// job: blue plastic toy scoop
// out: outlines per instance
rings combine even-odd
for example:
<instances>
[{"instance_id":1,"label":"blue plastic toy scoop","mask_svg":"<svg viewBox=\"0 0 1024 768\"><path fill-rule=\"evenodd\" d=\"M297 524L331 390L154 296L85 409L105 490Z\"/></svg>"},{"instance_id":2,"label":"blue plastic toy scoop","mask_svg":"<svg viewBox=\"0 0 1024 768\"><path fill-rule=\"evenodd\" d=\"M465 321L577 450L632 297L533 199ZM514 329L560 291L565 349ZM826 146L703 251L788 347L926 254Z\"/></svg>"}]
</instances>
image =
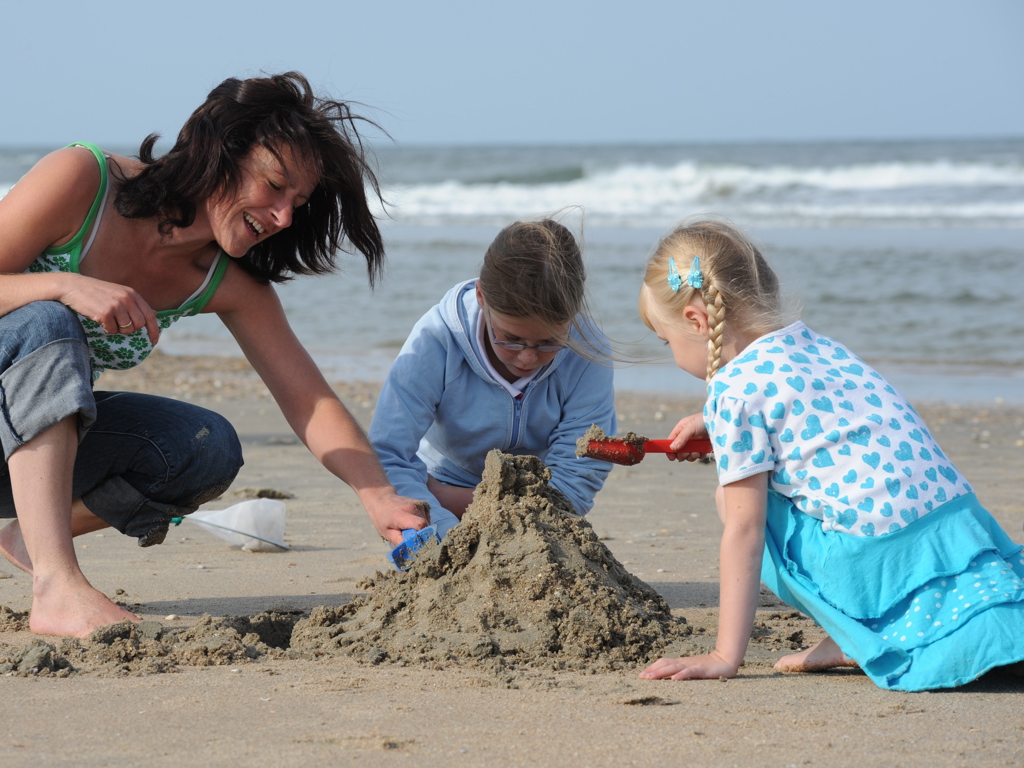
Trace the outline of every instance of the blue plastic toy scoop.
<instances>
[{"instance_id":1,"label":"blue plastic toy scoop","mask_svg":"<svg viewBox=\"0 0 1024 768\"><path fill-rule=\"evenodd\" d=\"M416 552L432 541L441 541L435 525L430 525L421 530L407 529L402 531L404 541L398 545L388 554L387 559L400 571L408 570L412 565Z\"/></svg>"}]
</instances>

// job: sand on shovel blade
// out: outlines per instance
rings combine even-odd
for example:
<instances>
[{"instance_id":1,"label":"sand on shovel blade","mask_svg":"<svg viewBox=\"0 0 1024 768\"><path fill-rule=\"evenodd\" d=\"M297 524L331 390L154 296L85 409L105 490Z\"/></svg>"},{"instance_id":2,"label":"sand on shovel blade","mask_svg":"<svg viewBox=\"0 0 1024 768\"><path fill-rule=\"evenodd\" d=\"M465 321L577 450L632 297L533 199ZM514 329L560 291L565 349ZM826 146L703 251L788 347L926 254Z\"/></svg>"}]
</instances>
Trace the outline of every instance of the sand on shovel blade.
<instances>
[{"instance_id":1,"label":"sand on shovel blade","mask_svg":"<svg viewBox=\"0 0 1024 768\"><path fill-rule=\"evenodd\" d=\"M570 502L550 484L551 472L536 456L510 456L495 450L488 455L483 478L463 519L442 542L421 549L410 571L380 573L363 584L371 593L339 608L319 607L294 627L290 648L313 655L339 653L376 664L385 660L436 665L491 662L506 666L528 665L569 669L614 669L649 662L666 646L692 633L684 619L672 616L668 605L652 588L630 574L601 542L587 521L573 513Z\"/></svg>"}]
</instances>

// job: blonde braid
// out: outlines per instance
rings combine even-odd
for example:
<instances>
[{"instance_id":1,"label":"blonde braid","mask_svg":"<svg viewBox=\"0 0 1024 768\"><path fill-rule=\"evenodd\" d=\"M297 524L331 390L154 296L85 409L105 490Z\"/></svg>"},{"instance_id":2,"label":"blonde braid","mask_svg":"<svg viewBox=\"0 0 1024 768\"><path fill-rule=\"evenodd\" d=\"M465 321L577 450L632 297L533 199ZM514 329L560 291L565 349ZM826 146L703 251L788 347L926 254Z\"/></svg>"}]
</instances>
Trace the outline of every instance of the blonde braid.
<instances>
[{"instance_id":1,"label":"blonde braid","mask_svg":"<svg viewBox=\"0 0 1024 768\"><path fill-rule=\"evenodd\" d=\"M785 325L778 279L753 242L740 230L726 221L696 220L681 225L661 240L648 262L644 277L645 290L641 291L640 312L646 325L654 331L655 326L684 313L688 304L698 295L702 298L708 321L706 382L710 382L723 365L723 351L728 306L729 332L751 335L755 338ZM691 273L695 268L698 274L680 275L676 264L692 264ZM661 313L654 313L654 308L663 309Z\"/></svg>"},{"instance_id":2,"label":"blonde braid","mask_svg":"<svg viewBox=\"0 0 1024 768\"><path fill-rule=\"evenodd\" d=\"M722 364L721 355L726 322L724 301L721 293L709 280L707 285L702 291L702 295L708 315L709 328L708 349L708 362L706 379L709 383Z\"/></svg>"}]
</instances>

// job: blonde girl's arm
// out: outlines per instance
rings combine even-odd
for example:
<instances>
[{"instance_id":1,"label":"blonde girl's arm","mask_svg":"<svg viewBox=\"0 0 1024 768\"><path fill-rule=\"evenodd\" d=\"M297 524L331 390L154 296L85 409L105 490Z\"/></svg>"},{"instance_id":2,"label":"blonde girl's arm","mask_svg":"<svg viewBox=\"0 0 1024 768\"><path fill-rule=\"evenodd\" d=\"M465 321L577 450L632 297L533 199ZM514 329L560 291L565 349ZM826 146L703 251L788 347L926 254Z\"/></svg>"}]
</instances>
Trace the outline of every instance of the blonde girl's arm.
<instances>
[{"instance_id":1,"label":"blonde girl's arm","mask_svg":"<svg viewBox=\"0 0 1024 768\"><path fill-rule=\"evenodd\" d=\"M738 669L743 660L752 628L760 591L760 576L765 540L768 473L761 473L722 487L725 512L725 526L720 551L720 610L718 640L715 651Z\"/></svg>"},{"instance_id":2,"label":"blonde girl's arm","mask_svg":"<svg viewBox=\"0 0 1024 768\"><path fill-rule=\"evenodd\" d=\"M92 153L84 148L65 148L44 156L0 201L0 299L0 317L35 301L58 301L101 324L107 333L116 333L120 324L130 319L137 327L147 326L154 342L159 332L155 313L133 289L77 274L59 272L35 274L23 274L44 249L67 242L75 235L86 218L100 184L100 170Z\"/></svg>"},{"instance_id":3,"label":"blonde girl's arm","mask_svg":"<svg viewBox=\"0 0 1024 768\"><path fill-rule=\"evenodd\" d=\"M639 677L647 679L670 678L674 680L733 677L742 663L750 636L759 595L761 562L764 548L768 473L760 474L722 486L725 526L720 547L720 609L718 635L715 649L712 653L691 657L660 659L643 671Z\"/></svg>"}]
</instances>

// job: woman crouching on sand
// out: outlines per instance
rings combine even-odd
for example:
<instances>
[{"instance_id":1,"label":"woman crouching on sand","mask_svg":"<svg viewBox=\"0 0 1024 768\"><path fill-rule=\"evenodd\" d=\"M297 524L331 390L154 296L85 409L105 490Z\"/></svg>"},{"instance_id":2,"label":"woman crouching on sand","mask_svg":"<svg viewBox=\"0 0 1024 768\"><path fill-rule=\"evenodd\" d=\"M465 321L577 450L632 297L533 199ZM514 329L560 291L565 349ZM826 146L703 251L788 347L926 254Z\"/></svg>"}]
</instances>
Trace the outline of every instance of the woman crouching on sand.
<instances>
[{"instance_id":1,"label":"woman crouching on sand","mask_svg":"<svg viewBox=\"0 0 1024 768\"><path fill-rule=\"evenodd\" d=\"M183 316L217 312L276 400L292 428L324 466L353 488L379 531L422 527L426 523L415 502L395 494L363 433L294 336L272 285L296 275L332 272L336 254L347 242L365 256L371 284L383 266L383 243L364 190L377 188L348 104L317 98L299 73L222 82L190 117L168 155L153 158L154 134L143 142L138 160L105 153L90 144L77 144L45 156L0 202L0 481L0 517L17 517L0 532L0 549L11 563L34 577L30 628L37 633L84 637L97 627L135 617L92 587L79 568L72 538L110 525L147 546L163 542L172 518L190 513L228 488L243 461L235 430L218 414L181 402L141 394L93 391L92 384L103 369L134 367L150 353L161 331Z\"/></svg>"}]
</instances>

